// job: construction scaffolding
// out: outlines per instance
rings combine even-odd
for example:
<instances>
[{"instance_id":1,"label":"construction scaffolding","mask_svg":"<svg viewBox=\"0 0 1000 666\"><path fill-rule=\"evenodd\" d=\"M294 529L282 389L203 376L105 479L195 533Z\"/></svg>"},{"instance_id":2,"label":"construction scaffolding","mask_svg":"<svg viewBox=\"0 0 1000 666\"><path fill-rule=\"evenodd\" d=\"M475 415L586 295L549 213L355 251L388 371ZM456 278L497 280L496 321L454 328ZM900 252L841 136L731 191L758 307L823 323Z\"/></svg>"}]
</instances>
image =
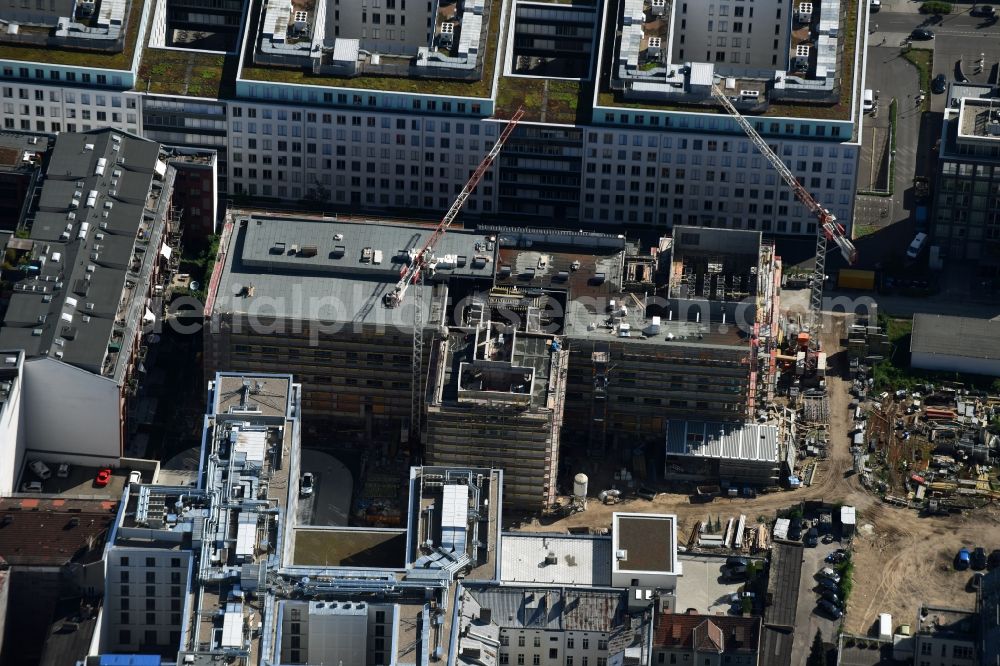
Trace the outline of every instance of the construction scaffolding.
<instances>
[{"instance_id":1,"label":"construction scaffolding","mask_svg":"<svg viewBox=\"0 0 1000 666\"><path fill-rule=\"evenodd\" d=\"M609 380L610 364L610 349L607 342L597 342L591 356L593 367L593 393L591 401L591 408L589 453L592 458L604 458L607 438L608 396L607 392Z\"/></svg>"}]
</instances>

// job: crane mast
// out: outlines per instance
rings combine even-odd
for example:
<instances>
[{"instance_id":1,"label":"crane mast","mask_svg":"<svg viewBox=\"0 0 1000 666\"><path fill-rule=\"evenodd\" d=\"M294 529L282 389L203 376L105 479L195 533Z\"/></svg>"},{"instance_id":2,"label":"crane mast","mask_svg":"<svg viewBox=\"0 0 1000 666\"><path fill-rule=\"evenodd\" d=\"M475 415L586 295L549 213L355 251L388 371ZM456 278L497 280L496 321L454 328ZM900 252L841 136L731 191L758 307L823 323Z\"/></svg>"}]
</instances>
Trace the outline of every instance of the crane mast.
<instances>
[{"instance_id":1,"label":"crane mast","mask_svg":"<svg viewBox=\"0 0 1000 666\"><path fill-rule=\"evenodd\" d=\"M408 288L418 280L421 273L432 256L437 243L454 221L466 201L501 151L504 145L525 113L523 107L516 111L500 134L495 144L473 173L451 206L423 246L401 270L399 280L393 290L384 296L384 304L388 307L396 307L401 304Z\"/></svg>"},{"instance_id":2,"label":"crane mast","mask_svg":"<svg viewBox=\"0 0 1000 666\"><path fill-rule=\"evenodd\" d=\"M833 241L849 264L854 264L857 259L857 250L847 235L844 228L830 211L822 206L806 189L748 121L744 118L718 86L713 84L711 90L712 94L737 122L759 151L771 164L794 193L796 197L817 219L817 241L810 299L809 330L814 336L818 332L822 308L822 298L825 275L825 264L829 241Z\"/></svg>"}]
</instances>

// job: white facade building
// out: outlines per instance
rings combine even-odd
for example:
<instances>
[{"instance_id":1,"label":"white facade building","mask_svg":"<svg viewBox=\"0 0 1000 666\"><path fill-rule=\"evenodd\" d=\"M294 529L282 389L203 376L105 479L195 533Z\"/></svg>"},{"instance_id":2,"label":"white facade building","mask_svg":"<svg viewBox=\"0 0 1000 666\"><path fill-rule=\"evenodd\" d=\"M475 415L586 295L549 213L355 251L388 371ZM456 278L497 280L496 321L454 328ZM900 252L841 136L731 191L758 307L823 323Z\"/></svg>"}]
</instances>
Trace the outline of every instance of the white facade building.
<instances>
[{"instance_id":1,"label":"white facade building","mask_svg":"<svg viewBox=\"0 0 1000 666\"><path fill-rule=\"evenodd\" d=\"M152 75L153 67L172 53L146 47L139 35L131 60L118 56L111 66L86 68L60 63L60 49L24 50L23 60L0 60L0 118L4 129L37 132L69 131L114 126L173 143L219 147L223 193L285 201L310 200L330 209L366 214L441 215L495 139L502 123L521 102L505 86L532 86L531 79L502 76L509 52L504 43L512 17L512 0L470 3L485 35L475 76L448 82L402 73L365 79L372 87L356 87L360 80L257 64L245 56L235 79L204 87L189 72L222 72L219 57L188 51L191 67L171 67L168 75ZM769 234L814 235L814 219L791 194L733 120L715 110L654 103L620 106L602 89L589 100L581 90L565 110L532 108L462 212L470 219L513 219L559 227L680 224L759 230ZM758 130L812 193L843 222L852 219L861 120L860 103L847 91L833 114L810 118L810 107L785 103L780 111L751 117ZM728 65L779 72L785 69L792 13L791 3L774 0L753 3L754 16L736 17L744 2L666 3L676 34L668 41L677 56L684 36L685 59L701 59L707 52L721 77ZM407 41L437 40L423 3L377 7L372 3L330 5L325 22L347 26L360 11L372 29L376 11L384 30L386 16L407 14ZM864 49L858 43L853 63L834 59L844 85L862 75ZM864 42L866 1L845 4L857 16L858 33L839 38ZM592 60L589 80L600 80L599 52L614 47L612 23ZM255 21L247 21L240 44L240 54L253 52ZM148 4L135 14L135 28L142 31L151 19ZM736 19L745 18L746 37L734 47ZM727 46L718 46L725 21ZM481 63L495 48L496 60ZM262 9L254 2L249 15Z\"/></svg>"},{"instance_id":2,"label":"white facade building","mask_svg":"<svg viewBox=\"0 0 1000 666\"><path fill-rule=\"evenodd\" d=\"M0 495L7 495L14 492L18 474L23 462L25 432L23 410L23 351L0 351L0 440L3 444L0 448Z\"/></svg>"},{"instance_id":3,"label":"white facade building","mask_svg":"<svg viewBox=\"0 0 1000 666\"><path fill-rule=\"evenodd\" d=\"M693 0L674 0L675 10L674 21L679 23L673 42L674 62L697 60L726 66L764 69L786 67L791 28L792 10L790 0L758 0L752 4L738 0L715 0L708 2Z\"/></svg>"}]
</instances>

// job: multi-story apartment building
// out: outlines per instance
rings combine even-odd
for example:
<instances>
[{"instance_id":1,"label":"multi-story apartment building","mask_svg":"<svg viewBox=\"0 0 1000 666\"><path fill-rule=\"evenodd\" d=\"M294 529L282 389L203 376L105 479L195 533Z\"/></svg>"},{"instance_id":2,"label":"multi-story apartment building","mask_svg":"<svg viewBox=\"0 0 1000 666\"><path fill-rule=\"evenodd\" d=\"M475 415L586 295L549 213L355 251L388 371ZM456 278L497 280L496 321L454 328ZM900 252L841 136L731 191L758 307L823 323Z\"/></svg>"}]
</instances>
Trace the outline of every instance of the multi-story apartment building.
<instances>
[{"instance_id":1,"label":"multi-story apartment building","mask_svg":"<svg viewBox=\"0 0 1000 666\"><path fill-rule=\"evenodd\" d=\"M940 256L965 261L975 261L995 274L1000 268L1000 98L993 87L954 84L948 96L951 103L945 112L937 169L931 245L939 247Z\"/></svg>"},{"instance_id":2,"label":"multi-story apartment building","mask_svg":"<svg viewBox=\"0 0 1000 666\"><path fill-rule=\"evenodd\" d=\"M177 224L170 214L176 170L160 144L118 131L103 129L80 133L62 132L49 155L44 181L23 224L29 238L16 240L14 254L18 277L0 329L0 348L24 349L28 418L27 447L41 456L72 452L78 441L87 453L115 460L125 449L127 401L136 391L147 338L157 317L149 305L170 270L171 238Z\"/></svg>"},{"instance_id":3,"label":"multi-story apartment building","mask_svg":"<svg viewBox=\"0 0 1000 666\"><path fill-rule=\"evenodd\" d=\"M461 590L459 619L461 632L457 647L455 666L481 664L496 666L510 664L532 664L548 666L604 666L626 663L649 664L649 650L652 633L650 614L630 613L628 592L620 590L531 587L489 585L481 586L465 585Z\"/></svg>"},{"instance_id":4,"label":"multi-story apartment building","mask_svg":"<svg viewBox=\"0 0 1000 666\"><path fill-rule=\"evenodd\" d=\"M746 4L738 0L710 3L622 0L601 13L576 6L493 0L444 5L430 14L422 3L346 6L336 0L285 4L250 1L234 47L218 25L230 25L236 13L180 11L178 3L126 1L118 39L100 53L73 51L74 42L53 30L46 47L5 46L0 53L3 127L47 133L113 125L165 142L220 148L221 190L232 196L317 201L329 208L387 214L441 214L495 138L499 124L522 105L528 113L497 164L464 207L466 217L526 221L553 226L692 225L758 230L771 234L814 234L814 221L708 92L715 83L753 118L756 128L817 198L843 221L851 220L858 150L867 1L829 0L818 3L807 24L793 24L791 0ZM179 40L179 33L199 25L220 40Z\"/></svg>"},{"instance_id":5,"label":"multi-story apartment building","mask_svg":"<svg viewBox=\"0 0 1000 666\"><path fill-rule=\"evenodd\" d=\"M651 664L696 664L700 666L758 666L762 629L760 617L738 617L719 615L705 615L689 612L682 614L664 613L657 616L653 644Z\"/></svg>"}]
</instances>

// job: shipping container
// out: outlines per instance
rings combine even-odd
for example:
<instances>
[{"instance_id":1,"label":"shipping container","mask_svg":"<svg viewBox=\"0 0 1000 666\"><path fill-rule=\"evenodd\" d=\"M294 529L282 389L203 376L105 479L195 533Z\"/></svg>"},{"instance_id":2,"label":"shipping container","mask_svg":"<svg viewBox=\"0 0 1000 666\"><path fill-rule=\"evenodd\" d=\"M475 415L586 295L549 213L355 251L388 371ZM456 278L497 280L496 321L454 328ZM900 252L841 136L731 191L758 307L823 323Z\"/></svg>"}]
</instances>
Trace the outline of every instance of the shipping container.
<instances>
[{"instance_id":1,"label":"shipping container","mask_svg":"<svg viewBox=\"0 0 1000 666\"><path fill-rule=\"evenodd\" d=\"M844 289L873 290L875 286L875 271L851 269L840 269L838 279L838 287Z\"/></svg>"}]
</instances>

